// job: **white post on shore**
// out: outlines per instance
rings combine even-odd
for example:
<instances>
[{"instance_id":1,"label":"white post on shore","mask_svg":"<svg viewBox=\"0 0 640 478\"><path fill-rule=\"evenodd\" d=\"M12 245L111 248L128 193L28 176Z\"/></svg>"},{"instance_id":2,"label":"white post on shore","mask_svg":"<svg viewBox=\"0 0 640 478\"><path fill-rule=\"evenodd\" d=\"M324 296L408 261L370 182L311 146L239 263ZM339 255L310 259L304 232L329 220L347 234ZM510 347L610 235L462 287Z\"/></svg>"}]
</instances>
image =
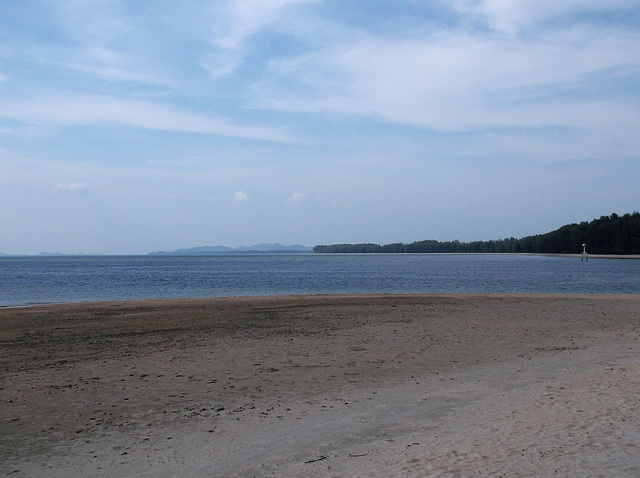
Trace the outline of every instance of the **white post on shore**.
<instances>
[{"instance_id":1,"label":"white post on shore","mask_svg":"<svg viewBox=\"0 0 640 478\"><path fill-rule=\"evenodd\" d=\"M583 248L581 256L581 261L588 261L588 254L586 251L586 243L583 243L582 246Z\"/></svg>"}]
</instances>

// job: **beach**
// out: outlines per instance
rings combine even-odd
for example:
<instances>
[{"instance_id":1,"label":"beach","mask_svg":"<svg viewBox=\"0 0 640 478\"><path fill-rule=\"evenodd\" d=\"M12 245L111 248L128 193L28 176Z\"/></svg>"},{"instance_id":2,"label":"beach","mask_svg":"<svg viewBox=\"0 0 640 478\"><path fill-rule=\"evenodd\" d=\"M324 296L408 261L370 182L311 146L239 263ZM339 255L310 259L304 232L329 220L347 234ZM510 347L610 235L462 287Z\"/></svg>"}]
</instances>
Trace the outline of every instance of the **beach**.
<instances>
[{"instance_id":1,"label":"beach","mask_svg":"<svg viewBox=\"0 0 640 478\"><path fill-rule=\"evenodd\" d=\"M640 295L329 295L242 297L66 304L0 309L0 474L18 477L174 477L533 476L640 476Z\"/></svg>"}]
</instances>

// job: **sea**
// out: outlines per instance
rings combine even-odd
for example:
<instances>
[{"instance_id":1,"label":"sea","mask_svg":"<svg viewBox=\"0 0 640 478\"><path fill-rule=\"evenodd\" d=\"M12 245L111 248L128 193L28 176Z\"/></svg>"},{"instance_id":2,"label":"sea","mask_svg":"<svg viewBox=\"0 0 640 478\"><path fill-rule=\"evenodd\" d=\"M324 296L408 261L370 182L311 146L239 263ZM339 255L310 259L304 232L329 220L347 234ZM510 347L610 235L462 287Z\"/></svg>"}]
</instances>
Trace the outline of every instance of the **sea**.
<instances>
[{"instance_id":1,"label":"sea","mask_svg":"<svg viewBox=\"0 0 640 478\"><path fill-rule=\"evenodd\" d=\"M541 293L564 294L640 294L640 260L608 259L602 258L583 261L578 257L551 257L532 255L453 254L311 254L275 254L196 256L61 256L0 257L0 307L14 307L40 304L143 299L281 295L371 293Z\"/></svg>"}]
</instances>

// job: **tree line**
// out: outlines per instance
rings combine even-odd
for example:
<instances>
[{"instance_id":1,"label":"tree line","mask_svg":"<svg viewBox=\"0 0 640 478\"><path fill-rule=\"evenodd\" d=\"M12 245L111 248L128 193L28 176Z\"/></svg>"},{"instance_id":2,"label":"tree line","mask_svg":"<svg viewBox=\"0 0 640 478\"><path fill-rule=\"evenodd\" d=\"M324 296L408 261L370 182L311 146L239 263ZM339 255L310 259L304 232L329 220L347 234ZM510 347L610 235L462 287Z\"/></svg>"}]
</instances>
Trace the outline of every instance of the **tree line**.
<instances>
[{"instance_id":1,"label":"tree line","mask_svg":"<svg viewBox=\"0 0 640 478\"><path fill-rule=\"evenodd\" d=\"M467 242L426 240L409 243L396 243L381 245L371 243L351 244L317 245L312 250L317 253L544 253L581 253L583 244L587 243L587 252L594 254L614 254L619 255L640 254L640 213L635 212L621 216L614 213L610 216L602 216L589 222L565 225L551 232L517 239L512 237L496 240Z\"/></svg>"}]
</instances>

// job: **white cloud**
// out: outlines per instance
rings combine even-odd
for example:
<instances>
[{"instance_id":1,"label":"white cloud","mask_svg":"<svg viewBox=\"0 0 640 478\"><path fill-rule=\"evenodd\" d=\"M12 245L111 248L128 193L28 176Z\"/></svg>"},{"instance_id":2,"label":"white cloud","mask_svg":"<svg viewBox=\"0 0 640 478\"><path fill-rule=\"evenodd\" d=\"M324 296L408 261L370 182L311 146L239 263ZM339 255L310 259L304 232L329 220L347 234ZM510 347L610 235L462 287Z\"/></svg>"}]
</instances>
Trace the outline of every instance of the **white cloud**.
<instances>
[{"instance_id":1,"label":"white cloud","mask_svg":"<svg viewBox=\"0 0 640 478\"><path fill-rule=\"evenodd\" d=\"M234 202L238 203L242 203L247 202L250 200L250 196L246 193L240 190L234 193L233 198Z\"/></svg>"},{"instance_id":2,"label":"white cloud","mask_svg":"<svg viewBox=\"0 0 640 478\"><path fill-rule=\"evenodd\" d=\"M305 200L306 198L306 194L302 192L294 192L291 196L286 199L287 204L288 203L299 203Z\"/></svg>"},{"instance_id":3,"label":"white cloud","mask_svg":"<svg viewBox=\"0 0 640 478\"><path fill-rule=\"evenodd\" d=\"M56 193L76 195L81 195L90 194L91 192L88 187L87 183L77 182L78 183L59 184L53 187L53 192Z\"/></svg>"},{"instance_id":4,"label":"white cloud","mask_svg":"<svg viewBox=\"0 0 640 478\"><path fill-rule=\"evenodd\" d=\"M591 85L596 95L574 96L573 91L582 92L597 73L623 69L637 70L640 59L640 34L612 27L573 26L546 32L544 41L532 42L525 39L509 39L499 35L444 31L415 39L374 38L361 35L348 45L330 45L324 50L277 62L272 62L274 77L260 85L255 101L265 107L295 112L338 113L377 118L387 121L447 131L498 128L573 126L583 118L564 114L569 110L600 108L600 104L619 92L598 84ZM609 101L608 108L623 113L629 105ZM600 123L591 123L594 129L600 128Z\"/></svg>"}]
</instances>

